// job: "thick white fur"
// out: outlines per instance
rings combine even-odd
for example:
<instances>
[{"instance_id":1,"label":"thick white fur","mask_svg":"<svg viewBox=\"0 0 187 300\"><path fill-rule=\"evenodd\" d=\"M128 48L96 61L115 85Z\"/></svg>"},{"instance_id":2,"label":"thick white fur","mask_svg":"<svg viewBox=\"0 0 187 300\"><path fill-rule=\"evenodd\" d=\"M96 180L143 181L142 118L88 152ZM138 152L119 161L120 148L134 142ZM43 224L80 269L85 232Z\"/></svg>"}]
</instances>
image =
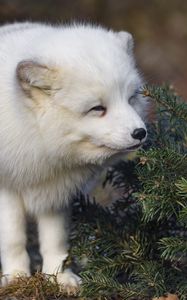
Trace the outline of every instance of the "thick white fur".
<instances>
[{"instance_id":1,"label":"thick white fur","mask_svg":"<svg viewBox=\"0 0 187 300\"><path fill-rule=\"evenodd\" d=\"M134 92L141 86L141 79L136 69L132 51L133 43L131 35L125 32L116 33L102 28L85 25L76 25L64 27L30 23L7 25L0 28L0 205L0 241L1 257L3 273L8 281L18 274L30 274L28 256L25 249L26 238L25 233L25 218L26 212L35 215L38 220L40 245L43 258L43 272L50 274L55 272L59 273L59 282L76 286L80 280L69 270L61 274L62 264L67 255L67 236L63 214L59 214L59 209L69 202L72 196L92 174L91 168L102 164L107 160L137 143L130 134L137 128L146 128L142 119L145 109L144 100ZM102 117L102 113L90 109L98 105L106 106L106 114Z\"/></svg>"}]
</instances>

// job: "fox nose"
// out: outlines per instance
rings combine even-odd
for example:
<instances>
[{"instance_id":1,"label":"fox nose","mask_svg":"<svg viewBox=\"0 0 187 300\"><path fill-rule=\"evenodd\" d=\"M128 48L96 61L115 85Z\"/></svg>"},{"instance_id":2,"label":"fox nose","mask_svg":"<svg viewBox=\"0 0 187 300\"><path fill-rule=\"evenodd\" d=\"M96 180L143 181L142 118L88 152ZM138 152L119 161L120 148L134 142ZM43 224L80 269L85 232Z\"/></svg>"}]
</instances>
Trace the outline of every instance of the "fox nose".
<instances>
[{"instance_id":1,"label":"fox nose","mask_svg":"<svg viewBox=\"0 0 187 300\"><path fill-rule=\"evenodd\" d=\"M134 139L142 140L146 135L146 130L143 128L139 128L135 129L131 135Z\"/></svg>"}]
</instances>

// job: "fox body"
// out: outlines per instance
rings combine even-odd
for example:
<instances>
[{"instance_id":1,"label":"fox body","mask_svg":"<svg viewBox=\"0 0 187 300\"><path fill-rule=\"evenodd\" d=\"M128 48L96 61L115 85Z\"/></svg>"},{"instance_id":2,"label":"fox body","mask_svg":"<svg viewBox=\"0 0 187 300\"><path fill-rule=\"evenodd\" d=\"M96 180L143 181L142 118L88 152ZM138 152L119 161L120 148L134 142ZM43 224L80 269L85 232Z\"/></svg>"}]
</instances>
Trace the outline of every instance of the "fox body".
<instances>
[{"instance_id":1,"label":"fox body","mask_svg":"<svg viewBox=\"0 0 187 300\"><path fill-rule=\"evenodd\" d=\"M49 274L58 273L58 281L65 285L78 286L79 278L69 270L61 272L63 262L67 255L67 237L63 207L69 203L72 196L86 181L92 175L91 171L119 154L129 152L140 146L146 137L146 128L143 120L145 113L145 101L137 91L143 82L136 68L132 50L133 42L131 35L126 32L114 32L102 28L88 25L54 26L36 23L11 24L0 27L0 185L0 244L2 267L5 282L9 281L19 274L30 275L28 254L25 249L26 240L25 229L25 217L27 213L34 215L38 222L38 227L41 253L43 257L43 272Z\"/></svg>"}]
</instances>

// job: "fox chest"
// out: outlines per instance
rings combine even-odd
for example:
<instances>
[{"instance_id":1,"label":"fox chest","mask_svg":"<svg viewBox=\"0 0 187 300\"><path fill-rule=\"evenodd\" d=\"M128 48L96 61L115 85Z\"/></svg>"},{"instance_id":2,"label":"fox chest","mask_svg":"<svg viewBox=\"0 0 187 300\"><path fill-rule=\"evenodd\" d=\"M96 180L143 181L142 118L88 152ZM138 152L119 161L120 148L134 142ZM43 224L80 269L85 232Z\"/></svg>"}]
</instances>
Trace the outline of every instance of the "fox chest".
<instances>
[{"instance_id":1,"label":"fox chest","mask_svg":"<svg viewBox=\"0 0 187 300\"><path fill-rule=\"evenodd\" d=\"M85 174L78 173L80 174L73 174L70 176L62 176L38 185L30 187L21 192L22 197L26 211L31 214L36 215L48 211L53 210L57 210L70 203L72 198L76 193L77 191L83 189L86 179Z\"/></svg>"}]
</instances>

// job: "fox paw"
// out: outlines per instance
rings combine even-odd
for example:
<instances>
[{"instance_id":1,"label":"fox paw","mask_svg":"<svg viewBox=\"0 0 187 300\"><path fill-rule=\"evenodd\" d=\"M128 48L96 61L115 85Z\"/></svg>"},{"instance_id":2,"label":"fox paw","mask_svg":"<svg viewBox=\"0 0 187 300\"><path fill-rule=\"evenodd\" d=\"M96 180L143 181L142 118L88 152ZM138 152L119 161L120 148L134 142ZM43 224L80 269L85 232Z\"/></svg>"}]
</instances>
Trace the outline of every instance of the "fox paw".
<instances>
[{"instance_id":1,"label":"fox paw","mask_svg":"<svg viewBox=\"0 0 187 300\"><path fill-rule=\"evenodd\" d=\"M15 271L8 275L3 275L1 279L1 285L4 286L8 285L9 284L15 283L18 279L22 277L27 277L31 275L29 274L28 274L22 271L19 271L15 270Z\"/></svg>"},{"instance_id":2,"label":"fox paw","mask_svg":"<svg viewBox=\"0 0 187 300\"><path fill-rule=\"evenodd\" d=\"M58 273L57 276L57 281L60 286L62 286L62 290L63 290L69 295L77 295L78 292L80 288L80 285L82 282L81 278L72 272L71 269L65 269L63 273Z\"/></svg>"}]
</instances>

